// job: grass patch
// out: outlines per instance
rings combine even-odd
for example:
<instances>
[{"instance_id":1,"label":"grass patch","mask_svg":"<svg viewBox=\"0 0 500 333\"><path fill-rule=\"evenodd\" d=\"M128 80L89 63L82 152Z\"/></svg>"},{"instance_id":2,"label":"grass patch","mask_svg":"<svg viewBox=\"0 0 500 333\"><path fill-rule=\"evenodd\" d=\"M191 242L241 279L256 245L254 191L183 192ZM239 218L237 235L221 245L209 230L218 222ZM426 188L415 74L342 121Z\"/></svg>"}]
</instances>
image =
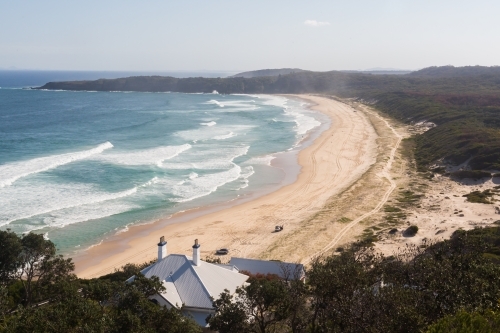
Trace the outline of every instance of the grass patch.
<instances>
[{"instance_id":1,"label":"grass patch","mask_svg":"<svg viewBox=\"0 0 500 333\"><path fill-rule=\"evenodd\" d=\"M343 218L338 219L338 222L343 223L348 223L352 221L352 220L346 217L341 217Z\"/></svg>"},{"instance_id":2,"label":"grass patch","mask_svg":"<svg viewBox=\"0 0 500 333\"><path fill-rule=\"evenodd\" d=\"M384 211L390 213L397 212L401 212L401 209L397 207L389 206L391 205L387 205L384 207Z\"/></svg>"},{"instance_id":3,"label":"grass patch","mask_svg":"<svg viewBox=\"0 0 500 333\"><path fill-rule=\"evenodd\" d=\"M362 243L368 246L373 246L374 244L374 242L378 241L378 239L377 234L376 236L370 228L363 230L363 234L362 234L360 239L361 243Z\"/></svg>"},{"instance_id":4,"label":"grass patch","mask_svg":"<svg viewBox=\"0 0 500 333\"><path fill-rule=\"evenodd\" d=\"M492 197L494 194L491 190L487 189L487 190L480 192L482 191L474 191L468 194L463 195L463 197L466 197L469 202L475 203L492 204L493 202L492 203L493 198Z\"/></svg>"},{"instance_id":5,"label":"grass patch","mask_svg":"<svg viewBox=\"0 0 500 333\"><path fill-rule=\"evenodd\" d=\"M420 200L424 195L422 194L416 194L415 192L408 190L404 191L401 191L399 196L396 200L405 206L411 206Z\"/></svg>"}]
</instances>

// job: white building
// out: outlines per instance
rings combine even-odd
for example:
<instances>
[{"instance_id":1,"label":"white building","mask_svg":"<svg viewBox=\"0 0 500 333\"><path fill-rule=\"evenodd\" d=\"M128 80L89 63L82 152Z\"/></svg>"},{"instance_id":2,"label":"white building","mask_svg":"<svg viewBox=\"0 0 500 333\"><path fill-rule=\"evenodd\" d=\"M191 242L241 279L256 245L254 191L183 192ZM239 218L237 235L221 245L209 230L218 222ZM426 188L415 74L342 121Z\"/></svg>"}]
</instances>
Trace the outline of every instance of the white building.
<instances>
[{"instance_id":1,"label":"white building","mask_svg":"<svg viewBox=\"0 0 500 333\"><path fill-rule=\"evenodd\" d=\"M214 312L211 298L217 299L224 290L228 289L232 295L235 292L236 288L242 286L248 278L248 276L240 273L236 270L230 269L206 262L200 259L200 245L196 239L193 248L193 256L191 257L185 255L173 254L167 255L167 243L162 236L158 245L158 258L157 262L141 271L144 276L150 278L153 276L157 276L167 290L150 298L160 305L179 309L187 316L191 316L200 326L207 327L205 320L209 314ZM132 281L135 277L131 277L128 281Z\"/></svg>"},{"instance_id":2,"label":"white building","mask_svg":"<svg viewBox=\"0 0 500 333\"><path fill-rule=\"evenodd\" d=\"M290 263L278 261L274 261L232 257L229 263L228 267L234 267L237 271L250 273L251 275L264 274L262 275L271 274L276 275L283 279L292 280L300 280L304 281L305 277L305 272L303 264Z\"/></svg>"},{"instance_id":3,"label":"white building","mask_svg":"<svg viewBox=\"0 0 500 333\"><path fill-rule=\"evenodd\" d=\"M147 278L157 276L166 290L150 298L158 304L170 308L174 307L180 310L185 315L193 318L201 327L207 327L205 320L214 310L212 304L212 298L217 299L226 288L233 295L237 288L245 284L249 276L238 272L243 271L253 275L262 274L274 274L285 279L305 279L305 272L302 264L241 258L232 257L229 264L214 264L206 262L200 259L200 244L195 240L192 257L178 254L167 255L167 243L162 236L158 245L158 260L140 272ZM135 275L126 281L133 281Z\"/></svg>"}]
</instances>

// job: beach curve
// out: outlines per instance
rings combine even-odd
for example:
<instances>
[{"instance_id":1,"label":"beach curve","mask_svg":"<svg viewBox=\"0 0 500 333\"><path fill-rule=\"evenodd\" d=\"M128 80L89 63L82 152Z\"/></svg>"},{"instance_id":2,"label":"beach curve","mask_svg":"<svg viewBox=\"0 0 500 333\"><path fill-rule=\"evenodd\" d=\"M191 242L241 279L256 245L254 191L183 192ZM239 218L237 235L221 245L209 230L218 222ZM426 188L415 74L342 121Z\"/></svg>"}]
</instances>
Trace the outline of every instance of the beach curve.
<instances>
[{"instance_id":1,"label":"beach curve","mask_svg":"<svg viewBox=\"0 0 500 333\"><path fill-rule=\"evenodd\" d=\"M296 181L262 197L218 211L199 216L187 221L162 226L157 223L130 227L129 230L114 236L74 257L77 276L88 278L109 273L129 262L140 263L156 258L156 243L160 236L165 236L168 241L168 252L190 254L193 240L197 237L202 245L202 257L213 254L216 248L225 247L231 250L230 255L235 256L257 258L268 258L269 248L277 249L287 236L301 228L302 223L312 214L320 210L331 197L339 194L354 183L375 163L377 147L377 134L367 116L362 112L357 112L350 106L336 100L323 97L306 95L292 95L314 104L311 108L327 115L331 120L331 127L326 130L308 147L299 152L298 161L302 169ZM316 252L312 249L308 251L307 243L311 239L303 239L301 244L297 244L296 251L281 251L277 259L292 261L303 261ZM285 225L284 231L277 233L273 232L275 225Z\"/></svg>"}]
</instances>

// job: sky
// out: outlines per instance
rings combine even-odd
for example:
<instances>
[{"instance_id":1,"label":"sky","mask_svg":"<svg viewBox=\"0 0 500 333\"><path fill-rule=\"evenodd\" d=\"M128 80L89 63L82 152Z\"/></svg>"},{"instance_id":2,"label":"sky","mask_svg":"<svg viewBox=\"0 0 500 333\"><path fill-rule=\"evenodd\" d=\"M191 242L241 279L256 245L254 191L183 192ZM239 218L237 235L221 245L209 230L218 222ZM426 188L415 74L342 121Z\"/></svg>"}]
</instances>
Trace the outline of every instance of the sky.
<instances>
[{"instance_id":1,"label":"sky","mask_svg":"<svg viewBox=\"0 0 500 333\"><path fill-rule=\"evenodd\" d=\"M418 69L430 66L500 65L500 1L396 0L331 0L327 1L261 0L243 1L194 0L92 1L51 1L0 0L0 69L166 71L180 70L239 71L272 68L297 68L320 71L337 70L360 70L377 68Z\"/></svg>"}]
</instances>

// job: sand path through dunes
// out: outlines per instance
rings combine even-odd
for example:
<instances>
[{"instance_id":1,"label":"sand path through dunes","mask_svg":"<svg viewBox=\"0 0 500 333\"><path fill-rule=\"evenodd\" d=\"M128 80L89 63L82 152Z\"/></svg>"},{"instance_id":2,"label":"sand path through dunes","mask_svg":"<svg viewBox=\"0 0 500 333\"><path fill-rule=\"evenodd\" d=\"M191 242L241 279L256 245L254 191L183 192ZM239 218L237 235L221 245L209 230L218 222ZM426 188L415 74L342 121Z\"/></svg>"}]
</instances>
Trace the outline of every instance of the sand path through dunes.
<instances>
[{"instance_id":1,"label":"sand path through dunes","mask_svg":"<svg viewBox=\"0 0 500 333\"><path fill-rule=\"evenodd\" d=\"M396 152L399 147L403 137L389 124L387 120L383 118L378 114L363 107L364 112L369 113L384 122L385 124L392 132L397 139L389 155L387 162L381 172L376 175L389 181L390 185L377 204L372 210L358 217L341 229L333 239L321 250L310 256L304 263L310 262L313 258L321 255L330 250L338 244L350 229L351 229L359 223L367 218L380 211L380 210L387 201L397 185L391 174L391 170Z\"/></svg>"},{"instance_id":2,"label":"sand path through dunes","mask_svg":"<svg viewBox=\"0 0 500 333\"><path fill-rule=\"evenodd\" d=\"M296 181L269 194L247 202L214 212L195 217L186 221L166 225L160 221L151 224L131 227L128 231L113 236L96 246L75 257L76 271L79 277L94 277L108 273L128 262L140 263L156 258L156 244L161 236L165 236L168 241L168 252L191 255L193 241L196 237L201 243L201 257L212 255L217 248L224 247L231 249L229 256L237 256L295 261L303 261L317 252L317 248L288 243L287 238L303 228L304 222L324 208L325 203L333 196L339 195L353 184L375 163L377 154L377 135L366 114L355 110L347 104L323 97L300 95L299 97L315 104L312 108L329 116L332 122L330 128L324 131L312 144L299 153L298 160L302 168ZM275 225L284 225L285 229L278 233L273 232ZM303 245L312 240L309 235L304 239L298 239ZM169 222L175 221L175 215Z\"/></svg>"}]
</instances>

